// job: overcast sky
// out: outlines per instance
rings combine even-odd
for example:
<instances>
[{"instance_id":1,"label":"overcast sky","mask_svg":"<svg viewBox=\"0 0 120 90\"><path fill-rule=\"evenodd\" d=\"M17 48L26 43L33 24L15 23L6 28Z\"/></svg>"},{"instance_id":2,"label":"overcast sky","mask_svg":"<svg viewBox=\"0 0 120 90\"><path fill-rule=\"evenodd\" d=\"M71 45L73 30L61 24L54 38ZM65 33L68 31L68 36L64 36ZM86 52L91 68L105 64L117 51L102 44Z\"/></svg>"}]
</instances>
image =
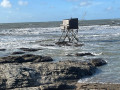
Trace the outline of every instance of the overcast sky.
<instances>
[{"instance_id":1,"label":"overcast sky","mask_svg":"<svg viewBox=\"0 0 120 90\"><path fill-rule=\"evenodd\" d=\"M0 23L20 22L38 22L55 21L60 21L63 19L67 19L73 17L77 17L80 19L92 20L93 19L107 19L120 18L120 0L0 0Z\"/></svg>"}]
</instances>

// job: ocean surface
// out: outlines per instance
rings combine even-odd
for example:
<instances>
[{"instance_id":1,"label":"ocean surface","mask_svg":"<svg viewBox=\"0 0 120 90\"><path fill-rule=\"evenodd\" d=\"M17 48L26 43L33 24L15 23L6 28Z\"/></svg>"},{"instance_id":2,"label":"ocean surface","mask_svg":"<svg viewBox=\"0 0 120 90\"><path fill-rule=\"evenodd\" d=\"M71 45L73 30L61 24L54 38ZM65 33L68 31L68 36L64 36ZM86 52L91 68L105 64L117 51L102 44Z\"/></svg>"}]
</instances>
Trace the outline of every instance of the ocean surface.
<instances>
[{"instance_id":1,"label":"ocean surface","mask_svg":"<svg viewBox=\"0 0 120 90\"><path fill-rule=\"evenodd\" d=\"M43 55L47 55L52 57L55 61L64 60L79 60L84 61L85 59L94 58L102 58L107 61L108 64L98 68L98 71L93 76L84 78L78 81L81 82L87 82L91 83L95 82L104 83L120 83L120 26L101 25L83 26L79 26L79 37L80 43L84 44L85 45L81 47L67 46L60 47L58 46L43 46L43 44L50 44L55 45L55 42L57 42L61 34L61 32L60 27L57 27L53 26L49 27L46 25L43 26L45 27L40 27L38 24L37 27L34 27L34 24L30 23L29 25L25 26L25 24L23 24L23 27L18 24L9 24L3 25L5 24L0 24L0 49L6 49L6 51L0 51L0 57L10 56L12 52L18 51L22 51L18 48L39 48L44 49L36 52L25 52L31 54ZM93 56L75 57L76 56L72 57L66 56L67 54L72 53L76 53L78 52L89 52L95 55L93 58Z\"/></svg>"}]
</instances>

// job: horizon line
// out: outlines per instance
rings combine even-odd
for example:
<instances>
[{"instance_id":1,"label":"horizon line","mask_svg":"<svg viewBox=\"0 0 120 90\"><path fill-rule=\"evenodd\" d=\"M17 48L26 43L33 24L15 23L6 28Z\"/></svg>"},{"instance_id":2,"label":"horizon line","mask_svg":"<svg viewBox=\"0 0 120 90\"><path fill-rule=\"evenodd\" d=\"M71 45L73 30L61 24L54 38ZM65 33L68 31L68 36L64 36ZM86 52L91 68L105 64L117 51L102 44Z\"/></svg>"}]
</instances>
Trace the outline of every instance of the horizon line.
<instances>
[{"instance_id":1,"label":"horizon line","mask_svg":"<svg viewBox=\"0 0 120 90\"><path fill-rule=\"evenodd\" d=\"M55 22L62 22L62 20L65 20L63 19L60 21L38 21L40 22L36 21L38 22L32 21L34 22L30 21L32 22L12 22L4 23L0 23L1 24L10 24L19 23L17 24L24 23L42 23ZM86 21L99 20L120 20L120 18L113 18L111 19L90 19L86 20L88 19L81 20L77 19L80 21Z\"/></svg>"}]
</instances>

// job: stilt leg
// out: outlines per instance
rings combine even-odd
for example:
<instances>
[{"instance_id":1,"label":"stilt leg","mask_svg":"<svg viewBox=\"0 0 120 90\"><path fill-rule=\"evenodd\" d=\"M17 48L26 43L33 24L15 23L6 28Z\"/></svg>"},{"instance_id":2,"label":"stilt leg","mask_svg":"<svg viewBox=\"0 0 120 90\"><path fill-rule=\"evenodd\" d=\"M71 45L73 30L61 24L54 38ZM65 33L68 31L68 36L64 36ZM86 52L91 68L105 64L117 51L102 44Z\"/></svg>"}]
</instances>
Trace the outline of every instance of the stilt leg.
<instances>
[{"instance_id":1,"label":"stilt leg","mask_svg":"<svg viewBox=\"0 0 120 90\"><path fill-rule=\"evenodd\" d=\"M79 40L76 35L78 34L78 30L74 30L70 29L71 30L67 29L63 31L62 30L62 34L59 40L60 43L62 41L63 43L66 39L67 37L70 43L75 41L75 39L78 43L79 41Z\"/></svg>"}]
</instances>

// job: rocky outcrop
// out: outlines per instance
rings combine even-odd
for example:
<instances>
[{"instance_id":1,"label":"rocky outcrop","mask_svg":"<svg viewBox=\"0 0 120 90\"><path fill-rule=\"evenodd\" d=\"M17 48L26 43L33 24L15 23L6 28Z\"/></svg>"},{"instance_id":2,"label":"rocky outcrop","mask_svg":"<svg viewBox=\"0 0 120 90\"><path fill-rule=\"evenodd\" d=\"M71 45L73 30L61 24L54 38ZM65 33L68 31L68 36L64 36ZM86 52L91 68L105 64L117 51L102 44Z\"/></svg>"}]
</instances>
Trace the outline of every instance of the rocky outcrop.
<instances>
[{"instance_id":1,"label":"rocky outcrop","mask_svg":"<svg viewBox=\"0 0 120 90\"><path fill-rule=\"evenodd\" d=\"M75 56L95 56L91 53L76 53Z\"/></svg>"},{"instance_id":2,"label":"rocky outcrop","mask_svg":"<svg viewBox=\"0 0 120 90\"><path fill-rule=\"evenodd\" d=\"M26 52L13 52L12 55L20 54L24 54Z\"/></svg>"},{"instance_id":3,"label":"rocky outcrop","mask_svg":"<svg viewBox=\"0 0 120 90\"><path fill-rule=\"evenodd\" d=\"M24 66L21 64L22 65L8 64L3 64L5 65L1 65L0 72L1 72L0 74L0 78L1 76L2 80L7 80L1 84L0 85L1 87L0 88L3 89L10 89L15 88L28 87L37 86L38 83L37 82L38 76L40 76L39 73L38 74L36 70L31 68L31 67Z\"/></svg>"},{"instance_id":4,"label":"rocky outcrop","mask_svg":"<svg viewBox=\"0 0 120 90\"><path fill-rule=\"evenodd\" d=\"M0 51L5 51L7 49L0 49Z\"/></svg>"},{"instance_id":5,"label":"rocky outcrop","mask_svg":"<svg viewBox=\"0 0 120 90\"><path fill-rule=\"evenodd\" d=\"M80 62L72 61L64 61L66 62L49 63L41 63L33 64L29 65L28 63L24 64L17 64L19 65L13 64L5 64L1 66L3 68L0 68L1 73L0 76L7 81L5 83L0 85L4 88L5 87L8 89L20 88L31 87L38 87L38 86L43 89L50 88L48 89L55 88L53 89L62 88L64 87L62 86L71 87L66 85L69 85L66 83L73 82L71 81L77 82L77 80L85 76L88 76L93 74L94 72L95 74L96 67L95 67L91 65L87 65Z\"/></svg>"},{"instance_id":6,"label":"rocky outcrop","mask_svg":"<svg viewBox=\"0 0 120 90\"><path fill-rule=\"evenodd\" d=\"M83 46L83 44L73 43L65 41L61 41L63 42L56 42L55 44L59 46L72 46L79 47Z\"/></svg>"},{"instance_id":7,"label":"rocky outcrop","mask_svg":"<svg viewBox=\"0 0 120 90\"><path fill-rule=\"evenodd\" d=\"M32 89L41 90L45 90L62 89L60 90L67 89L72 89L76 88L75 85L79 79L85 77L85 76L89 76L95 73L96 71L96 66L104 65L102 64L104 60L97 59L93 59L81 62L79 61L64 61L54 62L50 62L48 61L53 61L51 57L41 56L37 55L27 54L28 55L18 56L11 56L5 57L0 59L0 63L2 63L0 69L0 79L1 77L0 84L0 89L7 89L24 90L28 89L28 90ZM31 62L33 63L28 63ZM95 61L96 60L96 63Z\"/></svg>"},{"instance_id":8,"label":"rocky outcrop","mask_svg":"<svg viewBox=\"0 0 120 90\"><path fill-rule=\"evenodd\" d=\"M9 63L23 63L30 62L34 63L45 62L53 61L53 59L51 57L47 56L34 55L30 54L25 54L27 55L17 56L12 56L4 57L0 58L0 64Z\"/></svg>"},{"instance_id":9,"label":"rocky outcrop","mask_svg":"<svg viewBox=\"0 0 120 90\"><path fill-rule=\"evenodd\" d=\"M50 80L52 81L56 81L69 80L79 79L83 77L88 75L92 75L95 71L95 67L91 65L86 65L81 62L73 61L63 61L65 62L51 63L47 65L46 63L45 63L38 67L38 69L41 74L41 75L45 76L42 78L46 78L44 81L48 83L48 82L51 83Z\"/></svg>"},{"instance_id":10,"label":"rocky outcrop","mask_svg":"<svg viewBox=\"0 0 120 90\"><path fill-rule=\"evenodd\" d=\"M92 58L94 59L90 59L89 61L92 65L97 66L101 66L107 64L107 62L101 58Z\"/></svg>"},{"instance_id":11,"label":"rocky outcrop","mask_svg":"<svg viewBox=\"0 0 120 90\"><path fill-rule=\"evenodd\" d=\"M42 46L56 46L53 44L39 44Z\"/></svg>"},{"instance_id":12,"label":"rocky outcrop","mask_svg":"<svg viewBox=\"0 0 120 90\"><path fill-rule=\"evenodd\" d=\"M61 46L71 46L68 42L64 41L62 42L57 42L54 44Z\"/></svg>"},{"instance_id":13,"label":"rocky outcrop","mask_svg":"<svg viewBox=\"0 0 120 90\"><path fill-rule=\"evenodd\" d=\"M20 48L20 50L32 52L38 51L43 49L39 49L31 48Z\"/></svg>"},{"instance_id":14,"label":"rocky outcrop","mask_svg":"<svg viewBox=\"0 0 120 90\"><path fill-rule=\"evenodd\" d=\"M113 83L115 84L107 83L77 83L76 86L77 87L76 90L120 90L120 84L117 84Z\"/></svg>"},{"instance_id":15,"label":"rocky outcrop","mask_svg":"<svg viewBox=\"0 0 120 90\"><path fill-rule=\"evenodd\" d=\"M88 56L96 56L94 54L87 52L89 53L78 53L74 54L72 53L65 55L68 56L75 56L79 57Z\"/></svg>"},{"instance_id":16,"label":"rocky outcrop","mask_svg":"<svg viewBox=\"0 0 120 90\"><path fill-rule=\"evenodd\" d=\"M78 47L80 47L84 45L85 44L77 44L77 43L73 46Z\"/></svg>"}]
</instances>

